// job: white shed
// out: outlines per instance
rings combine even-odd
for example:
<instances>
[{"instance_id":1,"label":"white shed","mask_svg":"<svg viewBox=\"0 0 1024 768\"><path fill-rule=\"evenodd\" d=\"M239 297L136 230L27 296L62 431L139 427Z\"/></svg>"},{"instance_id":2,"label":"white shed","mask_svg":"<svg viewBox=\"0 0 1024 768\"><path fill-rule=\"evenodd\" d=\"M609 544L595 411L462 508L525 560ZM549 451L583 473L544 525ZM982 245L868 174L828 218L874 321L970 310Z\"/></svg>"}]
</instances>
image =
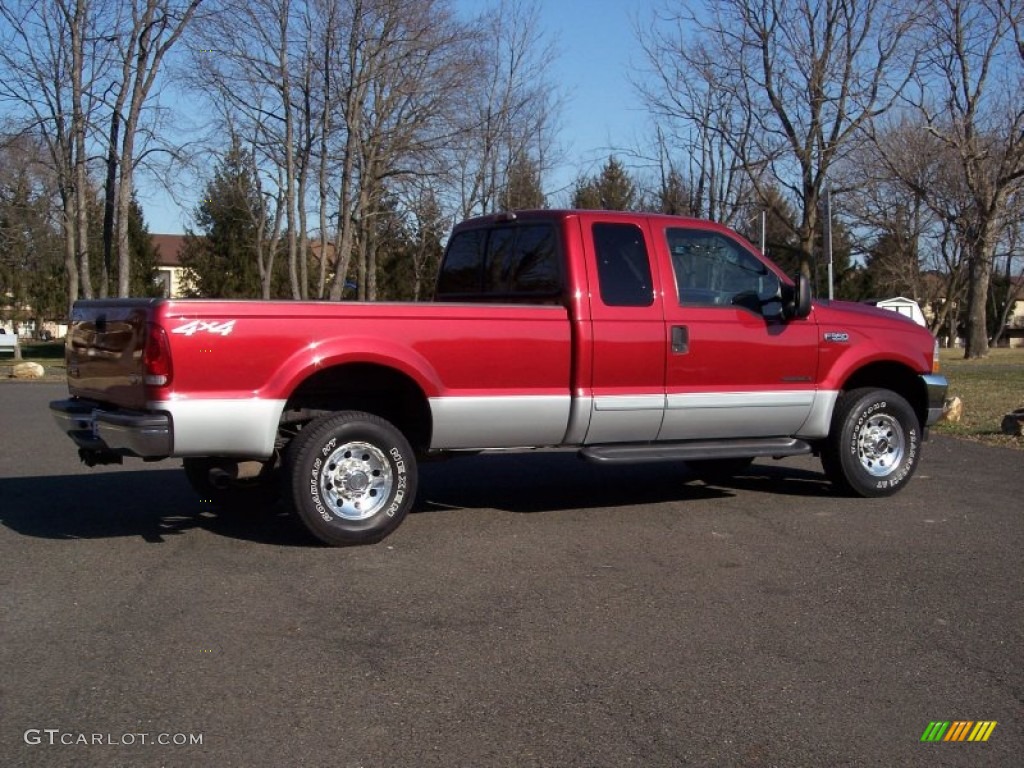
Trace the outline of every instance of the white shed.
<instances>
[{"instance_id":1,"label":"white shed","mask_svg":"<svg viewBox=\"0 0 1024 768\"><path fill-rule=\"evenodd\" d=\"M926 320L919 305L915 300L903 297L893 297L895 298L870 300L867 302L881 308L897 312L911 319L918 324L927 328Z\"/></svg>"}]
</instances>

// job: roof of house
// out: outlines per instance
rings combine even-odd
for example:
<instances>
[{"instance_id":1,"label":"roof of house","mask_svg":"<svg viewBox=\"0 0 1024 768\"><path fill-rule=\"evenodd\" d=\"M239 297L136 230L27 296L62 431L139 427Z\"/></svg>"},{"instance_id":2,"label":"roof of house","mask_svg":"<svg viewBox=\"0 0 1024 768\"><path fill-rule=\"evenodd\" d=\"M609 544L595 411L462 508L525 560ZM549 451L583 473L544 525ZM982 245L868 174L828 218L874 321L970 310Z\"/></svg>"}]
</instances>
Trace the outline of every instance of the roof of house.
<instances>
[{"instance_id":1,"label":"roof of house","mask_svg":"<svg viewBox=\"0 0 1024 768\"><path fill-rule=\"evenodd\" d=\"M152 241L157 250L157 265L161 267L182 267L181 256L185 243L185 236L174 234L151 234ZM328 263L333 263L336 257L334 242L328 241L324 246L319 239L310 239L309 244L311 256L319 261L322 251L326 252Z\"/></svg>"},{"instance_id":2,"label":"roof of house","mask_svg":"<svg viewBox=\"0 0 1024 768\"><path fill-rule=\"evenodd\" d=\"M184 248L185 236L173 234L151 234L152 241L157 250L157 265L163 267L181 267L181 254Z\"/></svg>"}]
</instances>

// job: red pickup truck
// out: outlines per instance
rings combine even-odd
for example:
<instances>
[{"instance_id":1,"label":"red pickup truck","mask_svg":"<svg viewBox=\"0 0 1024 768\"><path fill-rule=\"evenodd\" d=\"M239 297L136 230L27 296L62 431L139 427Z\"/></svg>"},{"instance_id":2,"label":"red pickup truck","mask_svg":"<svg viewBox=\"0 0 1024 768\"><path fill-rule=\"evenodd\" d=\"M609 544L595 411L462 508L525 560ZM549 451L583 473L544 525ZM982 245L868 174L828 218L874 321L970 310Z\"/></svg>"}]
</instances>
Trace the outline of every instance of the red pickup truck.
<instances>
[{"instance_id":1,"label":"red pickup truck","mask_svg":"<svg viewBox=\"0 0 1024 768\"><path fill-rule=\"evenodd\" d=\"M282 495L313 534L330 545L379 541L397 527L415 500L418 458L498 448L571 447L594 462L685 462L698 476L721 476L740 471L755 458L818 453L827 476L840 491L868 497L891 495L906 484L918 464L926 428L940 416L947 383L937 372L937 344L926 330L894 313L840 301L812 303L805 278L790 280L740 236L711 222L662 215L595 211L530 211L480 217L459 224L450 236L432 303L352 303L139 299L81 301L75 306L66 348L70 399L53 402L50 409L89 465L117 462L130 455L150 461L179 456L194 488L220 505L245 508Z\"/></svg>"}]
</instances>

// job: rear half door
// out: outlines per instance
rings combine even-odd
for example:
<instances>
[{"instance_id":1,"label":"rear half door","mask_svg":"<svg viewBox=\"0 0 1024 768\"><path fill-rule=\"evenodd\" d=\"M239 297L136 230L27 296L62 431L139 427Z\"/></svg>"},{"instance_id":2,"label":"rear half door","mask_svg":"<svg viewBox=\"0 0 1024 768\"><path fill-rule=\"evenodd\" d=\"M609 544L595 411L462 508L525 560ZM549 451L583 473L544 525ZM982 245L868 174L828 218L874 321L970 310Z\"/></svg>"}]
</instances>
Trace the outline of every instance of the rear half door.
<instances>
[{"instance_id":1,"label":"rear half door","mask_svg":"<svg viewBox=\"0 0 1024 768\"><path fill-rule=\"evenodd\" d=\"M655 287L660 284L658 266L651 258L652 251L648 228L631 221L583 217L580 221L589 277L593 348L592 363L592 401L589 427L585 440L587 444L652 441L657 438L664 412L665 342L662 299Z\"/></svg>"},{"instance_id":2,"label":"rear half door","mask_svg":"<svg viewBox=\"0 0 1024 768\"><path fill-rule=\"evenodd\" d=\"M666 364L666 412L658 440L783 436L796 434L812 412L816 396L817 332L813 318L784 321L778 300L780 277L738 240L723 230L663 223L655 235L664 270L667 274L665 308L667 345Z\"/></svg>"}]
</instances>

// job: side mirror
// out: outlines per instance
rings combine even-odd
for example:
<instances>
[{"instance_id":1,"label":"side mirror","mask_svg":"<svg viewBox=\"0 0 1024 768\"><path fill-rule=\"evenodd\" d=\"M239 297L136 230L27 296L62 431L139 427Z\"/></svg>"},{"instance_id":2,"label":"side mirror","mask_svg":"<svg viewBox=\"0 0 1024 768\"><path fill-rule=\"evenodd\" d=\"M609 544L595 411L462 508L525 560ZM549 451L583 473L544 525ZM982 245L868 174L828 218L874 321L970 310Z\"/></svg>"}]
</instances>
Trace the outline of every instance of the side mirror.
<instances>
[{"instance_id":1,"label":"side mirror","mask_svg":"<svg viewBox=\"0 0 1024 768\"><path fill-rule=\"evenodd\" d=\"M795 286L782 285L782 295L783 315L786 320L805 318L811 313L811 296L809 279L803 274L799 272L795 277Z\"/></svg>"}]
</instances>

